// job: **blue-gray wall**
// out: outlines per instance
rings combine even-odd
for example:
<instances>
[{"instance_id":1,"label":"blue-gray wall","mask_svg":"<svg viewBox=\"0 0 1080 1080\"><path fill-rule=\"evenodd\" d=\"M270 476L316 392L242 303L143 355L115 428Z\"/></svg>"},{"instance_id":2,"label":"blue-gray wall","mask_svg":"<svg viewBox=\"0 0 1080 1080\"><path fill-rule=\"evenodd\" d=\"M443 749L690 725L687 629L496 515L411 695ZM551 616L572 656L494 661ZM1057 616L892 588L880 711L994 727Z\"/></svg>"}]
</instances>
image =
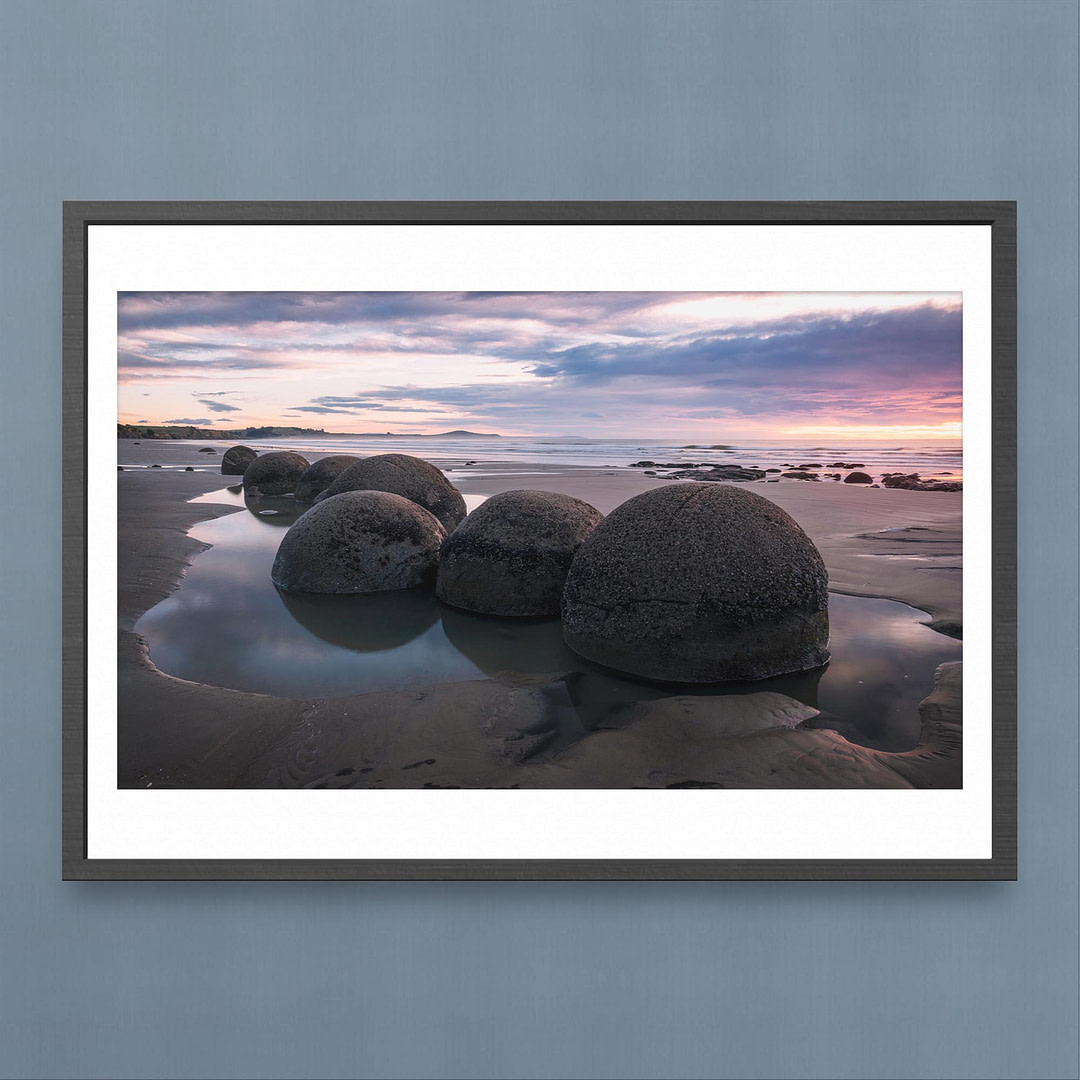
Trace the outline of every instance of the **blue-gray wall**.
<instances>
[{"instance_id":1,"label":"blue-gray wall","mask_svg":"<svg viewBox=\"0 0 1080 1080\"><path fill-rule=\"evenodd\" d=\"M1072 0L1008 2L386 2L6 2L0 8L0 401L9 510L1 538L4 751L0 755L0 1073L8 1077L396 1077L1053 1078L1077 1076L1076 356L1077 6ZM63 198L1018 199L1020 230L1020 882L1016 884L358 884L60 883L59 566L60 217Z\"/></svg>"}]
</instances>

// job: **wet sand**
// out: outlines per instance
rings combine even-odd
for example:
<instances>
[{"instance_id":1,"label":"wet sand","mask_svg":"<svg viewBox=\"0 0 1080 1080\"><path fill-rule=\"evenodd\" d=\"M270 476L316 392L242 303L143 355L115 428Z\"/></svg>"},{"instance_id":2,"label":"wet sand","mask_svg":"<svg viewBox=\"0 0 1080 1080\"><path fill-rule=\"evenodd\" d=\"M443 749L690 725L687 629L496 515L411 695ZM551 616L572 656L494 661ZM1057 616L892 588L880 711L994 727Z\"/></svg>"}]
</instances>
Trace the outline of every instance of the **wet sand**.
<instances>
[{"instance_id":1,"label":"wet sand","mask_svg":"<svg viewBox=\"0 0 1080 1080\"><path fill-rule=\"evenodd\" d=\"M595 731L555 754L545 755L559 710L574 692L572 676L559 672L504 683L493 679L332 699L294 700L221 689L175 679L156 670L133 626L140 615L177 587L186 568L205 546L186 534L195 522L235 511L235 507L187 503L190 498L239 482L220 474L220 454L203 454L187 443L120 441L119 463L146 466L119 473L119 782L121 787L217 787L307 786L608 788L613 787L957 787L961 785L960 663L941 665L934 693L920 706L920 746L902 754L857 747L830 730L796 727L816 711L784 695L766 692L715 704L682 695L638 704L627 725L616 731ZM751 485L791 513L821 548L834 591L899 600L928 611L938 625L960 636L960 494L864 488L840 484L791 482ZM486 461L473 467L431 454L464 493L490 494L513 488L535 488L575 495L605 511L663 481L634 472L560 466L523 472L520 465Z\"/></svg>"}]
</instances>

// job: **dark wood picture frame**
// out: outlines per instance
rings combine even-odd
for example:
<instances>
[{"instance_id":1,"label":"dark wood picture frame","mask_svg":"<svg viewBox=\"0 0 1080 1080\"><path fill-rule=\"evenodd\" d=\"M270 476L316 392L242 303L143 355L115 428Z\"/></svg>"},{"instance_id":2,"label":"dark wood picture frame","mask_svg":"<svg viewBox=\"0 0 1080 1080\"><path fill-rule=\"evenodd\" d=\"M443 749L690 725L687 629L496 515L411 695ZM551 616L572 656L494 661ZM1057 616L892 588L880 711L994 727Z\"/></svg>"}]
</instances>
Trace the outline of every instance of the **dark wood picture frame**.
<instances>
[{"instance_id":1,"label":"dark wood picture frame","mask_svg":"<svg viewBox=\"0 0 1080 1080\"><path fill-rule=\"evenodd\" d=\"M899 202L65 202L63 232L63 875L65 879L602 879L606 880L807 879L1016 879L1016 203L1007 201ZM383 224L990 225L992 257L992 358L993 514L992 858L964 860L293 860L92 860L87 858L87 249L88 227L97 224Z\"/></svg>"}]
</instances>

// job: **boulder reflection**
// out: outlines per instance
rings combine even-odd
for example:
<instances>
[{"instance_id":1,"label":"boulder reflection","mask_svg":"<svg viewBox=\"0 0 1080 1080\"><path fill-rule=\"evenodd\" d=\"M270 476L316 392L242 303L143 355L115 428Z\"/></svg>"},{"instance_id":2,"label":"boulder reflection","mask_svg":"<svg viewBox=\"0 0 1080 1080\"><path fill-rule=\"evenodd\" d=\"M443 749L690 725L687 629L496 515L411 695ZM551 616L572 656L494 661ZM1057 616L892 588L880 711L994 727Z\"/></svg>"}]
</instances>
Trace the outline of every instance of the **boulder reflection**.
<instances>
[{"instance_id":1,"label":"boulder reflection","mask_svg":"<svg viewBox=\"0 0 1080 1080\"><path fill-rule=\"evenodd\" d=\"M646 682L606 669L573 653L565 644L559 619L511 619L477 615L446 606L442 608L442 627L448 641L488 676L503 678L567 673L567 693L583 730L619 725L627 708L636 703L686 694L698 696L722 696L753 693L769 690L790 696L817 708L819 683L828 666L757 682L719 684L711 686Z\"/></svg>"},{"instance_id":2,"label":"boulder reflection","mask_svg":"<svg viewBox=\"0 0 1080 1080\"><path fill-rule=\"evenodd\" d=\"M327 643L359 652L379 652L398 648L409 643L434 626L440 616L440 606L431 593L421 590L402 590L361 595L332 595L276 591L291 616L308 631Z\"/></svg>"},{"instance_id":3,"label":"boulder reflection","mask_svg":"<svg viewBox=\"0 0 1080 1080\"><path fill-rule=\"evenodd\" d=\"M515 619L473 614L440 604L444 631L449 642L489 676L510 672L528 675L568 671L580 666L581 662L564 644L559 619Z\"/></svg>"},{"instance_id":4,"label":"boulder reflection","mask_svg":"<svg viewBox=\"0 0 1080 1080\"><path fill-rule=\"evenodd\" d=\"M262 523L281 528L288 528L308 507L297 503L292 496L251 495L244 492L244 504L248 511Z\"/></svg>"}]
</instances>

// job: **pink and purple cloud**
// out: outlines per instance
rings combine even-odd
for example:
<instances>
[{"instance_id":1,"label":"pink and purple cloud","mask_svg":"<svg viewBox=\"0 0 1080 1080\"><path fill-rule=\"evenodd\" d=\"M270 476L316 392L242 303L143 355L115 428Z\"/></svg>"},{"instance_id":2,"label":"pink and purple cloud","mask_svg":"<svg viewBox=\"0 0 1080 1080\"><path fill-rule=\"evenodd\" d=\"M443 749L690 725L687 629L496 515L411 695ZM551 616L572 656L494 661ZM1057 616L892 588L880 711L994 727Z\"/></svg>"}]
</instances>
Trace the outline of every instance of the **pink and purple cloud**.
<instances>
[{"instance_id":1,"label":"pink and purple cloud","mask_svg":"<svg viewBox=\"0 0 1080 1080\"><path fill-rule=\"evenodd\" d=\"M955 439L962 413L962 308L959 294L447 293L126 293L119 296L118 343L121 419L140 414L134 399L152 385L161 414L181 412L180 399L194 397L223 422L269 424L332 417L334 430L369 430L395 416L394 424L417 432L472 425L506 433L582 434L615 437L768 437L788 431L917 429Z\"/></svg>"}]
</instances>

